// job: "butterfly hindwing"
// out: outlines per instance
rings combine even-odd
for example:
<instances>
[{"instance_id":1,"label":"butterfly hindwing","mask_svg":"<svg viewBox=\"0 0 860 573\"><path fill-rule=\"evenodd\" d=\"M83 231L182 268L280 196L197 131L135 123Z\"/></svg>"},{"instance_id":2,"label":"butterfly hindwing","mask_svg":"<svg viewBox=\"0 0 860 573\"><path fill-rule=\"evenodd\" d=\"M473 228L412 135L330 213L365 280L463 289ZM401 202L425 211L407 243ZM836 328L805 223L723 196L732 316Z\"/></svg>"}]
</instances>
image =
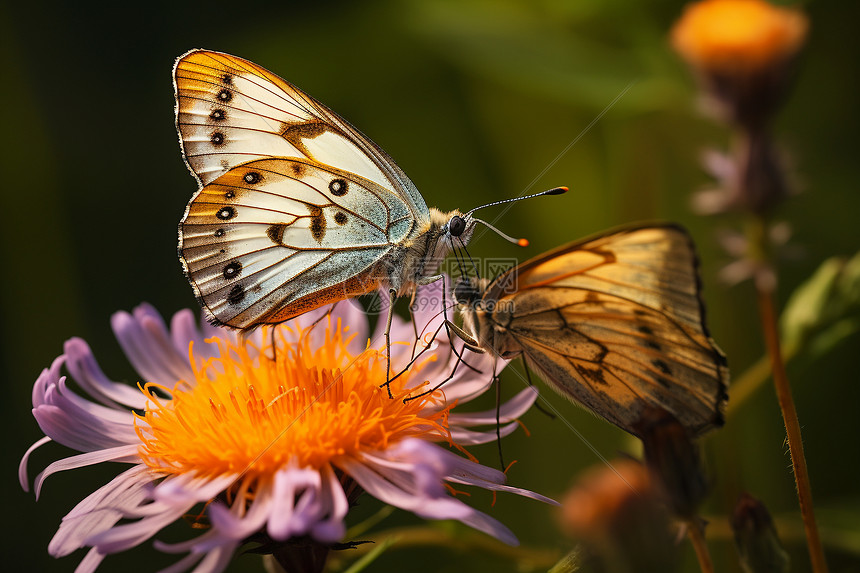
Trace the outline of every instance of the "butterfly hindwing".
<instances>
[{"instance_id":1,"label":"butterfly hindwing","mask_svg":"<svg viewBox=\"0 0 860 573\"><path fill-rule=\"evenodd\" d=\"M706 332L695 253L688 235L678 227L668 225L633 228L563 247L520 265L490 285L486 295L501 302L495 307L511 309L506 313L496 312L493 316L498 325L503 326L511 348L521 349L529 365L537 369L556 389L628 431L636 432L635 425L646 405L659 406L674 414L685 426L698 433L721 423L728 379L725 358Z\"/></svg>"},{"instance_id":2,"label":"butterfly hindwing","mask_svg":"<svg viewBox=\"0 0 860 573\"><path fill-rule=\"evenodd\" d=\"M203 188L190 203L181 227L180 255L198 295L216 319L224 323L247 325L270 321L274 313L302 298L346 282L370 268L412 230L412 220L406 206L391 192L345 171L307 161L266 159L247 163L232 169Z\"/></svg>"}]
</instances>

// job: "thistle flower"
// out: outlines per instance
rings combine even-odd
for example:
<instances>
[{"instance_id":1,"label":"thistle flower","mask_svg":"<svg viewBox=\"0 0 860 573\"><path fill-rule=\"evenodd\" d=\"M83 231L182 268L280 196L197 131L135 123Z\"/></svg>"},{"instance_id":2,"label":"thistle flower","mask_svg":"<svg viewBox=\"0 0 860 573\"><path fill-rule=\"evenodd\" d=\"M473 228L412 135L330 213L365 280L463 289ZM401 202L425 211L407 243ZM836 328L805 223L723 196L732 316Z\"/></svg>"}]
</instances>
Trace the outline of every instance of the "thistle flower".
<instances>
[{"instance_id":1,"label":"thistle flower","mask_svg":"<svg viewBox=\"0 0 860 573\"><path fill-rule=\"evenodd\" d=\"M37 379L33 393L33 414L45 434L23 457L18 474L23 488L28 489L27 461L34 449L52 440L83 453L51 463L35 480L36 496L49 474L112 460L131 466L78 504L63 520L48 549L57 558L84 547L91 548L77 570L93 571L105 556L139 545L204 503L195 527L206 531L180 544L155 543L162 552L188 553L169 570L223 571L238 547L251 538L267 547L289 547L289 540L309 540L318 553L344 537L346 513L363 490L382 501L428 519L456 519L512 545L518 543L512 532L498 521L453 497L447 482L509 492L552 503L538 494L505 485L505 475L449 450L495 440L496 412L454 413L451 408L484 392L490 385L487 357L469 355L468 362L483 374L461 365L443 389L406 401L449 375L458 360L443 332L432 341L426 336L416 341L412 326L397 318L392 326L392 340L406 341L392 348L392 370L397 371L410 360L413 349L428 348L411 369L390 384L394 399L379 385L386 380L385 352L368 344L368 323L363 313L350 303L340 303L326 320L322 312L310 313L266 332L255 331L246 340L206 324L197 327L190 311L176 313L169 328L153 308L143 304L132 313L118 312L112 319L112 327L128 359L142 377L138 389L112 381L101 370L87 344L77 337L66 342L63 354ZM528 388L501 406L502 435L510 434L537 396ZM428 304L415 310L417 323L433 330L441 323ZM419 293L419 300L439 301L439 286L430 286ZM84 395L70 389L63 366ZM482 424L493 428L485 433L472 428Z\"/></svg>"}]
</instances>

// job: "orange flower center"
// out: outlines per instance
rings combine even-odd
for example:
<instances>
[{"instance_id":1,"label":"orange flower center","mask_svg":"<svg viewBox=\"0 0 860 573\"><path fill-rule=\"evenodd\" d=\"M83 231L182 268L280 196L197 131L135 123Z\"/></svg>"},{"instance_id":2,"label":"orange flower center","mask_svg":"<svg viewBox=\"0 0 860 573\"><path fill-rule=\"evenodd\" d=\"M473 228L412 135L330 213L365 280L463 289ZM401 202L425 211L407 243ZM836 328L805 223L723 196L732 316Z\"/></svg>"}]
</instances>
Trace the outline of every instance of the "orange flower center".
<instances>
[{"instance_id":1,"label":"orange flower center","mask_svg":"<svg viewBox=\"0 0 860 573\"><path fill-rule=\"evenodd\" d=\"M369 349L355 357L348 349L340 324L326 331L326 342L312 349L308 329L276 327L275 335L279 340L273 357L271 343L259 349L249 342L235 344L219 339L220 356L204 361L198 369L190 348L194 381L179 381L172 390L157 386L171 395L171 399L160 399L151 394L152 383L143 388L151 402L136 429L142 441L141 455L146 464L163 474L193 472L204 477L239 473L248 480L268 476L290 463L318 469L341 456L354 456L362 452L382 449L404 438L429 435L434 439L447 438L448 406L441 406L440 392L403 402L403 398L416 391L406 389L409 380L421 367L414 367L391 383L392 399L380 384L386 380L386 354ZM300 342L286 343L285 332L295 333ZM268 330L262 338L272 340Z\"/></svg>"}]
</instances>

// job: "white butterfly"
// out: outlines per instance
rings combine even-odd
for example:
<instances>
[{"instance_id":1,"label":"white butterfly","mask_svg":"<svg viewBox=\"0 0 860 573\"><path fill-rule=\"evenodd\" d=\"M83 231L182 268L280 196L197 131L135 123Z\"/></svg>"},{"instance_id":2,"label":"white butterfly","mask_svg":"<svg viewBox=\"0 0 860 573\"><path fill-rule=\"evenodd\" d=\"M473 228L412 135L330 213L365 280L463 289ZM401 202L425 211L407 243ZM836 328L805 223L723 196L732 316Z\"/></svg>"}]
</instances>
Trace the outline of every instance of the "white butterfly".
<instances>
[{"instance_id":1,"label":"white butterfly","mask_svg":"<svg viewBox=\"0 0 860 573\"><path fill-rule=\"evenodd\" d=\"M454 246L467 244L476 223L471 214L443 213L427 206L415 186L383 150L322 104L270 72L242 58L210 51L193 50L178 58L175 67L176 122L185 161L201 186L186 209L179 231L179 251L184 270L212 322L246 330L262 324L276 324L323 305L385 287L392 298L412 293L417 285L437 280L441 262Z\"/></svg>"}]
</instances>

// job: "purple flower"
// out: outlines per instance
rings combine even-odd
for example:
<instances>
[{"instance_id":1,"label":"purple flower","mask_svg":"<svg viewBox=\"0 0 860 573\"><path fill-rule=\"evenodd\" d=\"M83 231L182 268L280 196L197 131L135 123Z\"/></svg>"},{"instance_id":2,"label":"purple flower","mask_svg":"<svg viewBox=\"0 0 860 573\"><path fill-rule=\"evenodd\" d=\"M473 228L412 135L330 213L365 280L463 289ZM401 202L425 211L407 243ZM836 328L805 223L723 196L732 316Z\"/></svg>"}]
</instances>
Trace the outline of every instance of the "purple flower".
<instances>
[{"instance_id":1,"label":"purple flower","mask_svg":"<svg viewBox=\"0 0 860 573\"><path fill-rule=\"evenodd\" d=\"M490 388L491 357L466 353L470 368L460 363L443 328L433 340L430 336L443 322L437 312L442 287L433 285L419 291L416 324L427 325L417 341L411 325L396 317L392 326L392 372L400 372L416 354L414 365L390 384L393 400L380 385L386 378L385 348L379 327L368 342L369 325L363 312L351 302L338 303L328 318L322 310L245 337L206 324L198 325L188 309L175 314L169 328L154 308L143 304L132 313L118 312L112 319L113 329L128 359L142 377L138 388L111 381L101 370L86 342L75 337L66 342L63 354L37 379L33 392L33 413L45 435L22 458L18 478L28 489L27 462L32 451L53 440L82 453L52 463L34 479L37 497L46 477L59 471L110 461L127 463L130 467L79 503L63 520L48 549L57 558L83 547L91 548L77 570L93 571L106 555L132 548L205 503L196 526L205 532L180 544L155 543L161 551L188 554L168 570L223 571L238 547L251 538L276 543L305 536L324 544L341 541L345 534L344 517L361 492L427 519L456 519L512 545L518 541L506 526L455 498L446 482L514 493L554 504L539 494L505 485L505 474L450 451L495 439L496 412L456 413L452 410ZM501 435L510 434L537 396L531 387L501 406ZM64 368L82 391L79 395L67 386ZM437 391L427 392L453 372L454 376ZM462 354L461 341L452 344ZM474 426L491 426L488 432Z\"/></svg>"}]
</instances>

